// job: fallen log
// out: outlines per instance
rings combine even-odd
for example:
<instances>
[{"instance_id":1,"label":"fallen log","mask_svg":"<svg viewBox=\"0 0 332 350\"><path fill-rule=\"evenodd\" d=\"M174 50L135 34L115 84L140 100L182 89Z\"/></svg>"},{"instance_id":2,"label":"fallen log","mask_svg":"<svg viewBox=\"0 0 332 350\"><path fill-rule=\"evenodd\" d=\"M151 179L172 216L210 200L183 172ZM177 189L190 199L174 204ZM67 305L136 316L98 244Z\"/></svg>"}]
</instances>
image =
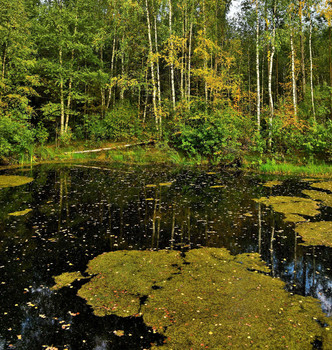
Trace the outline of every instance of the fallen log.
<instances>
[{"instance_id":1,"label":"fallen log","mask_svg":"<svg viewBox=\"0 0 332 350\"><path fill-rule=\"evenodd\" d=\"M65 152L65 154L76 154L89 153L106 151L119 149L123 149L138 146L142 146L155 144L155 141L153 140L149 140L151 141L137 143L133 144L128 144L116 146L105 148L94 149L90 150L78 151Z\"/></svg>"}]
</instances>

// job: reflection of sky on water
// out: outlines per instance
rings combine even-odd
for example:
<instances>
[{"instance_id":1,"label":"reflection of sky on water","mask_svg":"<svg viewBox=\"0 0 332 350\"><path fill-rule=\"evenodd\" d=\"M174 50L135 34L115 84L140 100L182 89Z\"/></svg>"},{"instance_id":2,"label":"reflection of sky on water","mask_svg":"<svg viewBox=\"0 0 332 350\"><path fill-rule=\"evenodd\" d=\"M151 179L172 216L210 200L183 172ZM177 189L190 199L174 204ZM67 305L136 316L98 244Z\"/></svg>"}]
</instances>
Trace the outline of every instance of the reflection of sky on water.
<instances>
[{"instance_id":1,"label":"reflection of sky on water","mask_svg":"<svg viewBox=\"0 0 332 350\"><path fill-rule=\"evenodd\" d=\"M116 317L102 319L96 318L82 300L76 296L76 286L55 293L48 288L54 284L52 276L68 271L84 271L88 260L106 251L125 249L180 249L185 250L202 246L225 247L233 254L248 252L259 252L271 269L271 275L285 281L290 292L317 298L321 301L324 312L331 316L332 298L332 260L331 247L304 247L294 233L293 225L283 223L281 214L276 214L265 206L256 204L252 199L267 195L301 195L301 191L310 185L290 178L285 178L284 184L275 188L266 188L261 185L265 178L205 171L150 167L102 169L54 167L38 167L21 175L35 177L34 182L20 188L1 190L0 196L0 295L3 301L0 307L0 314L5 316L0 319L0 349L5 348L11 342L15 343L18 349L39 349L40 344L70 343L73 348L88 349L104 349L111 338L120 348L132 344L130 349L137 349L151 342L151 332L141 323L132 323ZM34 209L26 217L8 217L8 213L28 208ZM330 208L323 208L320 219L331 220L332 214ZM129 330L120 340L113 332L125 328ZM25 347L18 340L18 334L25 338Z\"/></svg>"}]
</instances>

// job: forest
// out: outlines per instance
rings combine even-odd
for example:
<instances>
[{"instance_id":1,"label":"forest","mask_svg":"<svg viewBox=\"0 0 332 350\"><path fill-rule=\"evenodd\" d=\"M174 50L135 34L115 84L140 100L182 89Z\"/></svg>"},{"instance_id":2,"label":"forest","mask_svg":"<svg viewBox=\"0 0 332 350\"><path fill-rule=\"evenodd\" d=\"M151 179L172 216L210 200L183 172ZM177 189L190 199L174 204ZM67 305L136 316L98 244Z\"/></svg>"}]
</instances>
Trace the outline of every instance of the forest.
<instances>
[{"instance_id":1,"label":"forest","mask_svg":"<svg viewBox=\"0 0 332 350\"><path fill-rule=\"evenodd\" d=\"M159 140L182 154L199 159L203 157L214 163L231 161L245 154L267 155L278 160L291 156L314 162L318 160L330 163L332 155L332 39L331 34L332 6L330 0L245 0L236 2L237 10L231 0L0 0L0 159L3 164L14 162L25 156L32 157L36 149L53 145L60 147L80 142L94 144L110 141L130 141Z\"/></svg>"}]
</instances>

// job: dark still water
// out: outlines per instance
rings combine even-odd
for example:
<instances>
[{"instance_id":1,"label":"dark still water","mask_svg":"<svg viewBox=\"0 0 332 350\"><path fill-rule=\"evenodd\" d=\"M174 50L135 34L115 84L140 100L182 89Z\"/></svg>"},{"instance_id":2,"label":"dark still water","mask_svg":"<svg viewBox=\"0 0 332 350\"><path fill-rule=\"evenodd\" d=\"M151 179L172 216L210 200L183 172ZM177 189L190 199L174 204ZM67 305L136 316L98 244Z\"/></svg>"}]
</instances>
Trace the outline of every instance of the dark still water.
<instances>
[{"instance_id":1,"label":"dark still water","mask_svg":"<svg viewBox=\"0 0 332 350\"><path fill-rule=\"evenodd\" d=\"M323 311L331 317L332 311L332 248L321 246L301 246L302 239L294 233L294 223L284 223L282 214L274 213L271 208L255 202L254 198L270 195L304 196L301 191L310 188L310 183L297 178L284 177L278 178L283 184L270 188L262 186L265 182L276 178L235 173L211 172L200 169L184 169L155 166L136 167L122 166L106 169L97 164L93 166L82 165L60 166L37 166L31 169L1 171L0 175L17 175L33 177L33 182L20 186L0 189L0 349L149 349L151 341L161 345L164 339L146 326L140 318L125 318L114 316L96 317L84 300L76 296L77 288L85 282L77 282L70 288L64 288L56 292L50 289L54 284L53 276L66 272L79 271L84 272L88 261L104 252L118 250L175 249L185 251L203 246L212 247L225 247L234 255L247 252L258 252L271 270L271 276L282 278L290 292L320 299ZM332 208L321 206L321 214L310 220L332 220ZM8 214L32 208L28 214L20 216L13 216ZM126 336L122 337L117 334L118 329L125 330Z\"/></svg>"}]
</instances>

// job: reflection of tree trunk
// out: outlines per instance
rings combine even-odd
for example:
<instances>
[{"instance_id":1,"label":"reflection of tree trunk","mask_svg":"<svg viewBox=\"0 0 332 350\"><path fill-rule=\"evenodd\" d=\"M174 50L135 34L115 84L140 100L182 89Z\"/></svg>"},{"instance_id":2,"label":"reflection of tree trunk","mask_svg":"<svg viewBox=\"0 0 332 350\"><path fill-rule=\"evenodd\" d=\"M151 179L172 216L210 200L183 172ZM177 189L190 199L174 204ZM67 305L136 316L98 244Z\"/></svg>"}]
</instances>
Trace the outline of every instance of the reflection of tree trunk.
<instances>
[{"instance_id":1,"label":"reflection of tree trunk","mask_svg":"<svg viewBox=\"0 0 332 350\"><path fill-rule=\"evenodd\" d=\"M160 237L160 233L161 219L159 215L158 219L157 232L157 242L156 247L158 251L159 249L159 243Z\"/></svg>"},{"instance_id":2,"label":"reflection of tree trunk","mask_svg":"<svg viewBox=\"0 0 332 350\"><path fill-rule=\"evenodd\" d=\"M315 247L312 247L312 251L313 263L313 286L315 285L316 281L315 277L316 273L316 266L315 251Z\"/></svg>"},{"instance_id":3,"label":"reflection of tree trunk","mask_svg":"<svg viewBox=\"0 0 332 350\"><path fill-rule=\"evenodd\" d=\"M157 201L155 197L154 203L154 207L152 221L152 232L151 247L153 250L155 243L156 226L156 215L157 205Z\"/></svg>"},{"instance_id":4,"label":"reflection of tree trunk","mask_svg":"<svg viewBox=\"0 0 332 350\"><path fill-rule=\"evenodd\" d=\"M61 228L62 217L63 199L63 175L62 171L60 171L59 176L59 183L60 187L59 192L59 204L58 221L58 233L60 232Z\"/></svg>"},{"instance_id":5,"label":"reflection of tree trunk","mask_svg":"<svg viewBox=\"0 0 332 350\"><path fill-rule=\"evenodd\" d=\"M270 249L271 268L271 270L273 278L275 276L274 259L274 250L273 245L275 230L275 223L274 218L273 218L271 230L271 234Z\"/></svg>"},{"instance_id":6,"label":"reflection of tree trunk","mask_svg":"<svg viewBox=\"0 0 332 350\"><path fill-rule=\"evenodd\" d=\"M303 265L302 269L303 273L302 277L303 279L302 284L303 290L302 292L303 296L306 296L307 293L306 292L307 275L307 269L306 254L303 254Z\"/></svg>"},{"instance_id":7,"label":"reflection of tree trunk","mask_svg":"<svg viewBox=\"0 0 332 350\"><path fill-rule=\"evenodd\" d=\"M112 212L110 200L108 200L108 214L109 212L108 218L109 216L108 222L108 226L109 226L108 230L109 234L108 237L109 235L109 239L111 250L113 247L113 243L115 242L112 242Z\"/></svg>"},{"instance_id":8,"label":"reflection of tree trunk","mask_svg":"<svg viewBox=\"0 0 332 350\"><path fill-rule=\"evenodd\" d=\"M190 214L190 209L188 206L188 212L187 216L188 224L188 242L190 248L191 234L191 229Z\"/></svg>"},{"instance_id":9,"label":"reflection of tree trunk","mask_svg":"<svg viewBox=\"0 0 332 350\"><path fill-rule=\"evenodd\" d=\"M174 241L175 225L175 210L173 205L173 212L172 221L171 236L171 250L175 249L174 248Z\"/></svg>"},{"instance_id":10,"label":"reflection of tree trunk","mask_svg":"<svg viewBox=\"0 0 332 350\"><path fill-rule=\"evenodd\" d=\"M66 225L68 228L69 220L70 220L69 215L69 209L68 192L68 175L69 174L65 173L64 180L65 195L66 211Z\"/></svg>"}]
</instances>

